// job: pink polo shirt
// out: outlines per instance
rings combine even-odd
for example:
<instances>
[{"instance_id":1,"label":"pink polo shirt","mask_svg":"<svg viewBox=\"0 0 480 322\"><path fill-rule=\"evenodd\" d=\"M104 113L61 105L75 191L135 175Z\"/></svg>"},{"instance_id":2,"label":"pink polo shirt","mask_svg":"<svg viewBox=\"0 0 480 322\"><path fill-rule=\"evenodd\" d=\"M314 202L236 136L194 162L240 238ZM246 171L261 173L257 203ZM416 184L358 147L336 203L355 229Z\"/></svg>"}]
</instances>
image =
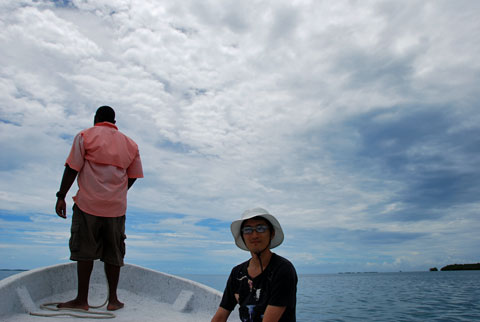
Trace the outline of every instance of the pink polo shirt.
<instances>
[{"instance_id":1,"label":"pink polo shirt","mask_svg":"<svg viewBox=\"0 0 480 322\"><path fill-rule=\"evenodd\" d=\"M75 137L71 150L66 162L70 167L78 172L77 182L79 189L73 200L82 211L92 215L104 217L117 217L125 215L127 206L128 178L143 178L143 173L141 161L137 144L118 130L114 124L108 122L96 123L95 126L82 131Z\"/></svg>"}]
</instances>

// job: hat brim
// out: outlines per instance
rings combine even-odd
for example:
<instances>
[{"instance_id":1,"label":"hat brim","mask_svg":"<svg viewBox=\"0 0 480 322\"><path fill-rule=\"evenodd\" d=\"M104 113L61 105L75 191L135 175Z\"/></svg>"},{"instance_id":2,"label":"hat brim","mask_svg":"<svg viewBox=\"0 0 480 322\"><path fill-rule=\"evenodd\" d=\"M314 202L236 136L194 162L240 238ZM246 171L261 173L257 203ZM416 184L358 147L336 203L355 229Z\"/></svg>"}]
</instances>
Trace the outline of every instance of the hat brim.
<instances>
[{"instance_id":1,"label":"hat brim","mask_svg":"<svg viewBox=\"0 0 480 322\"><path fill-rule=\"evenodd\" d=\"M284 234L280 224L276 218L265 210L260 208L256 208L251 210L244 213L241 219L233 221L230 227L236 244L239 248L244 250L249 251L243 240L242 235L240 230L243 221L259 216L263 217L271 223L275 231L275 235L271 241L269 249L272 249L278 246L283 242L284 238Z\"/></svg>"}]
</instances>

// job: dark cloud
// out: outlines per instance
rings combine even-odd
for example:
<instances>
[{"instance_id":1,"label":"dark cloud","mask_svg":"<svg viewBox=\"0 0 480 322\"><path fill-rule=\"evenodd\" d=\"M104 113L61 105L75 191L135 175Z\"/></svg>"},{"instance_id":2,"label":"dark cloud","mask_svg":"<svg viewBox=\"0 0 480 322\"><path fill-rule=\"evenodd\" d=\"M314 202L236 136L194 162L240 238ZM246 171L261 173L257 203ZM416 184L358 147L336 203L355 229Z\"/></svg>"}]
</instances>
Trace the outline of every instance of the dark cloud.
<instances>
[{"instance_id":1,"label":"dark cloud","mask_svg":"<svg viewBox=\"0 0 480 322\"><path fill-rule=\"evenodd\" d=\"M374 245L378 245L379 249L389 245L399 245L422 238L428 235L428 233L407 232L403 232L383 230L383 231L376 228L366 229L322 228L321 228L320 229L310 230L302 230L297 233L294 241L288 241L289 244L301 244L310 239L314 239L320 244L329 244L328 248L338 243L348 245L348 249L355 249L359 250L365 248L370 248Z\"/></svg>"},{"instance_id":2,"label":"dark cloud","mask_svg":"<svg viewBox=\"0 0 480 322\"><path fill-rule=\"evenodd\" d=\"M449 124L448 115L440 108L424 108L420 106L400 107L377 111L361 115L347 122L347 129L358 134L358 146L354 154L358 157L379 164L383 171L393 175L402 172L408 172L412 167L416 168L430 164L437 164L444 159L442 145L449 144L445 134ZM428 155L421 152L427 151Z\"/></svg>"},{"instance_id":3,"label":"dark cloud","mask_svg":"<svg viewBox=\"0 0 480 322\"><path fill-rule=\"evenodd\" d=\"M352 241L356 241L366 246L377 245L399 245L403 243L418 239L426 235L427 234L421 233L395 232L389 231L381 231L377 229L372 229L368 230L361 230L345 231L342 235L344 241L349 237Z\"/></svg>"},{"instance_id":4,"label":"dark cloud","mask_svg":"<svg viewBox=\"0 0 480 322\"><path fill-rule=\"evenodd\" d=\"M430 220L455 215L454 209L477 202L480 191L480 126L466 123L467 118L476 119L477 115L466 110L462 112L451 106L428 106L419 104L392 107L352 116L345 120L306 131L301 139L305 144L295 152L300 156L297 166L297 171L310 167L322 160L327 160L332 166L330 172L344 174L338 179L346 179L345 184L354 184L363 191L369 191L383 197L373 203L366 201L366 210L359 210L378 222L400 221L400 222ZM361 203L361 197L358 191L357 202ZM303 183L314 184L314 182L303 181ZM309 191L316 191L313 185ZM330 181L330 191L334 187ZM295 185L296 189L302 188Z\"/></svg>"},{"instance_id":5,"label":"dark cloud","mask_svg":"<svg viewBox=\"0 0 480 322\"><path fill-rule=\"evenodd\" d=\"M414 55L400 56L395 56L385 51L371 51L371 48L365 49L353 48L340 54L331 70L347 75L348 79L347 87L356 89L361 88L370 88L373 90L386 90L396 94L403 93L410 93L412 84L411 80L412 75L415 71L412 65L414 62Z\"/></svg>"},{"instance_id":6,"label":"dark cloud","mask_svg":"<svg viewBox=\"0 0 480 322\"><path fill-rule=\"evenodd\" d=\"M379 111L361 116L349 122L346 129L358 133L357 147L351 151L352 160L358 160L350 164L353 168L356 164L365 164L373 176L396 181L403 189L389 202L404 204L402 211L390 214L391 219L404 220L420 220L437 218L444 215L443 209L477 201L480 190L480 176L477 170L480 164L479 151L480 127L471 128L456 128L459 123L450 107L403 106L386 111Z\"/></svg>"}]
</instances>

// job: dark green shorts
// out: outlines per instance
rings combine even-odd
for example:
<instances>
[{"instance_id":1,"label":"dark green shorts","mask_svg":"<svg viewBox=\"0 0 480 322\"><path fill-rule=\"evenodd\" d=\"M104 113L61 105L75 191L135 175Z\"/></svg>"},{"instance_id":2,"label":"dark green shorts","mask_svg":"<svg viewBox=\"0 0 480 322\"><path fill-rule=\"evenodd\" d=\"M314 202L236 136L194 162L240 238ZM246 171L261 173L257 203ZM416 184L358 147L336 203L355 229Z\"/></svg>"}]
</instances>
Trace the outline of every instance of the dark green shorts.
<instances>
[{"instance_id":1,"label":"dark green shorts","mask_svg":"<svg viewBox=\"0 0 480 322\"><path fill-rule=\"evenodd\" d=\"M69 243L71 255L70 259L76 261L87 261L99 259L106 263L117 266L123 266L123 261L125 254L125 215L120 217L101 217L88 214L82 211L78 206L74 205L72 218L71 235Z\"/></svg>"}]
</instances>

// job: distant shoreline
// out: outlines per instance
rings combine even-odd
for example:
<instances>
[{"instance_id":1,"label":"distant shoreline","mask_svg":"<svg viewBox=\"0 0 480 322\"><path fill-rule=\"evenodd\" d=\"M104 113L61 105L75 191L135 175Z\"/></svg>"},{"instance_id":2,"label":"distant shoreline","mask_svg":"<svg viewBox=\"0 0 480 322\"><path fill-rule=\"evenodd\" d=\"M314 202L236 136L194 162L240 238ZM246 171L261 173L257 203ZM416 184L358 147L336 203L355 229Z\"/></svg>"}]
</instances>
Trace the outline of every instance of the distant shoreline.
<instances>
[{"instance_id":1,"label":"distant shoreline","mask_svg":"<svg viewBox=\"0 0 480 322\"><path fill-rule=\"evenodd\" d=\"M26 269L0 269L0 271L29 271Z\"/></svg>"},{"instance_id":2,"label":"distant shoreline","mask_svg":"<svg viewBox=\"0 0 480 322\"><path fill-rule=\"evenodd\" d=\"M373 271L371 272L338 272L338 274L377 274L378 272Z\"/></svg>"},{"instance_id":3,"label":"distant shoreline","mask_svg":"<svg viewBox=\"0 0 480 322\"><path fill-rule=\"evenodd\" d=\"M442 268L441 267L441 271L448 271L467 270L480 270L480 263L475 263L477 264L454 264L448 265Z\"/></svg>"},{"instance_id":4,"label":"distant shoreline","mask_svg":"<svg viewBox=\"0 0 480 322\"><path fill-rule=\"evenodd\" d=\"M445 266L441 268L441 271L456 271L475 270L480 270L480 263L475 263L477 264L452 264ZM434 272L439 270L435 267L431 268L430 267L430 272Z\"/></svg>"}]
</instances>

